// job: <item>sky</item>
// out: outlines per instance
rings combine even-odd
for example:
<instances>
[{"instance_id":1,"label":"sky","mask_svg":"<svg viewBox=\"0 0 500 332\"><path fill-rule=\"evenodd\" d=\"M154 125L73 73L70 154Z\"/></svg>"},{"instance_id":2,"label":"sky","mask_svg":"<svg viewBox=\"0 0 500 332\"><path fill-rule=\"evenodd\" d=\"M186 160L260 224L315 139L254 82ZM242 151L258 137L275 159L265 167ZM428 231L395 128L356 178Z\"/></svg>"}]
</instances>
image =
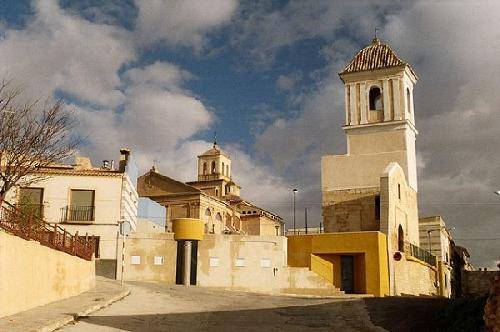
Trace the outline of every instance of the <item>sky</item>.
<instances>
[{"instance_id":1,"label":"sky","mask_svg":"<svg viewBox=\"0 0 500 332\"><path fill-rule=\"evenodd\" d=\"M31 0L0 0L0 77L15 80L30 98L62 98L78 120L78 134L85 139L78 153L91 157L96 164L105 159L117 159L120 146L129 146L142 173L154 164L161 173L184 181L196 179L196 156L209 148L216 131L219 145L231 155L234 179L243 187L242 196L283 216L290 226L292 211L292 189L297 187L297 225L303 226L305 207L309 212L309 224L316 225L321 221L321 188L320 159L323 154L345 154L343 87L337 74L359 50L369 44L377 26L379 39L390 45L401 58L412 64L420 79L414 89L416 121L420 216L442 215L458 244L468 248L476 266L493 268L500 259L500 197L492 193L500 188L500 26L498 1L352 1L122 0Z\"/></svg>"}]
</instances>

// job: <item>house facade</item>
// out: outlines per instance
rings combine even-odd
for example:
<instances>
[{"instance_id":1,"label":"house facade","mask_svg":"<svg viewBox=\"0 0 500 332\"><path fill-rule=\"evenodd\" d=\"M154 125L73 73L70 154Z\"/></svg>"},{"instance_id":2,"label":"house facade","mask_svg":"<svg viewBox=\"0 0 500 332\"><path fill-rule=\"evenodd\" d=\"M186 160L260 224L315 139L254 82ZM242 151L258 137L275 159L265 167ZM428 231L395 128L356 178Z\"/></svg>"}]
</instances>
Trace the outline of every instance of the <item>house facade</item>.
<instances>
[{"instance_id":1,"label":"house facade","mask_svg":"<svg viewBox=\"0 0 500 332\"><path fill-rule=\"evenodd\" d=\"M94 236L96 265L96 274L114 278L116 274L117 260L117 243L121 223L127 223L132 231L136 230L137 218L138 198L135 181L137 173L130 161L130 152L126 149L122 149L118 169L114 169L110 162L105 161L101 167L94 167L87 157L76 157L74 165L57 165L39 170L40 174L47 175L44 179L27 187L17 187L9 193L7 200L23 209L36 214L48 222L57 224L71 233L80 236Z\"/></svg>"},{"instance_id":2,"label":"house facade","mask_svg":"<svg viewBox=\"0 0 500 332\"><path fill-rule=\"evenodd\" d=\"M420 246L434 255L441 262L443 275L442 280L443 283L440 288L441 292L440 296L451 297L452 289L451 283L452 277L451 252L451 246L452 238L450 232L441 216L432 216L419 219L420 237Z\"/></svg>"}]
</instances>

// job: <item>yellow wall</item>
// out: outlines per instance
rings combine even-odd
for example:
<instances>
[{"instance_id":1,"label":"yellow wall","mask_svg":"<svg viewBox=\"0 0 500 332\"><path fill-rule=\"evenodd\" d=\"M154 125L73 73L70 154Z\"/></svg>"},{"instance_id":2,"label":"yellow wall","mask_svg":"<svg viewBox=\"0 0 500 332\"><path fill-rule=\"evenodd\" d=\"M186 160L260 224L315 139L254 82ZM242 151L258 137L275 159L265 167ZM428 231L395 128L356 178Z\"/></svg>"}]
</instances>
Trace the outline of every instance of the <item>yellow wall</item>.
<instances>
[{"instance_id":1,"label":"yellow wall","mask_svg":"<svg viewBox=\"0 0 500 332\"><path fill-rule=\"evenodd\" d=\"M173 224L174 240L202 240L204 232L204 223L201 219L187 218L178 218L173 220Z\"/></svg>"},{"instance_id":2,"label":"yellow wall","mask_svg":"<svg viewBox=\"0 0 500 332\"><path fill-rule=\"evenodd\" d=\"M309 267L318 274L323 276L331 272L334 274L330 277L325 277L326 280L332 280L335 286L340 287L340 254L355 255L355 287L357 291L364 292L378 296L389 295L389 285L387 255L386 236L379 232L345 232L343 233L332 233L288 236L288 265L294 267Z\"/></svg>"},{"instance_id":3,"label":"yellow wall","mask_svg":"<svg viewBox=\"0 0 500 332\"><path fill-rule=\"evenodd\" d=\"M28 241L1 231L0 232L0 317L10 315L68 297L77 295L90 289L95 286L95 272L94 261L88 261L41 245L35 241Z\"/></svg>"}]
</instances>

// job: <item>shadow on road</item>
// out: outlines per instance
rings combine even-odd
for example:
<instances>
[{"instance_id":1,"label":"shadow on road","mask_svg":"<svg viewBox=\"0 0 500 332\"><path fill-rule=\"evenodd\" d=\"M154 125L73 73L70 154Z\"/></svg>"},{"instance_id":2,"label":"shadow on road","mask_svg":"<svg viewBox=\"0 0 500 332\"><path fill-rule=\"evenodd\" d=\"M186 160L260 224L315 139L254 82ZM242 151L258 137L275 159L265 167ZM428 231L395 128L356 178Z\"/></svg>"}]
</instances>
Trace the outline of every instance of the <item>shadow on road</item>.
<instances>
[{"instance_id":1,"label":"shadow on road","mask_svg":"<svg viewBox=\"0 0 500 332\"><path fill-rule=\"evenodd\" d=\"M442 298L420 297L386 297L384 298L366 298L365 301L371 320L376 325L382 327L390 331L440 331L438 315L444 307L450 303L449 299Z\"/></svg>"},{"instance_id":2,"label":"shadow on road","mask_svg":"<svg viewBox=\"0 0 500 332\"><path fill-rule=\"evenodd\" d=\"M353 315L353 306L363 307L362 299L348 302L334 302L325 304L302 306L291 306L265 309L184 313L145 315L113 316L98 316L80 317L79 320L88 324L115 328L127 331L265 331L276 331L280 330L293 331L302 331L306 330L323 331L376 331L369 321L368 316Z\"/></svg>"}]
</instances>

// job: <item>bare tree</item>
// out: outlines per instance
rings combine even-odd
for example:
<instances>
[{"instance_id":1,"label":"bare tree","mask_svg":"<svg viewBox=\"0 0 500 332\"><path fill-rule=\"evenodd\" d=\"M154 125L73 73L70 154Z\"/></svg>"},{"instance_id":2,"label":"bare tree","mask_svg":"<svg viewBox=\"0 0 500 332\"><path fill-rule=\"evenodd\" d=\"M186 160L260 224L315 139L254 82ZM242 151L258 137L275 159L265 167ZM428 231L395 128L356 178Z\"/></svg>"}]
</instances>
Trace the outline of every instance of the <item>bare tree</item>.
<instances>
[{"instance_id":1,"label":"bare tree","mask_svg":"<svg viewBox=\"0 0 500 332\"><path fill-rule=\"evenodd\" d=\"M54 165L61 162L72 154L80 142L72 133L75 123L74 119L70 113L64 109L64 103L60 100L48 106L36 100L25 102L21 87L12 87L11 82L3 81L0 85L0 205L8 191L15 186L26 186L39 181L47 177L47 173L41 172L45 167Z\"/></svg>"}]
</instances>

